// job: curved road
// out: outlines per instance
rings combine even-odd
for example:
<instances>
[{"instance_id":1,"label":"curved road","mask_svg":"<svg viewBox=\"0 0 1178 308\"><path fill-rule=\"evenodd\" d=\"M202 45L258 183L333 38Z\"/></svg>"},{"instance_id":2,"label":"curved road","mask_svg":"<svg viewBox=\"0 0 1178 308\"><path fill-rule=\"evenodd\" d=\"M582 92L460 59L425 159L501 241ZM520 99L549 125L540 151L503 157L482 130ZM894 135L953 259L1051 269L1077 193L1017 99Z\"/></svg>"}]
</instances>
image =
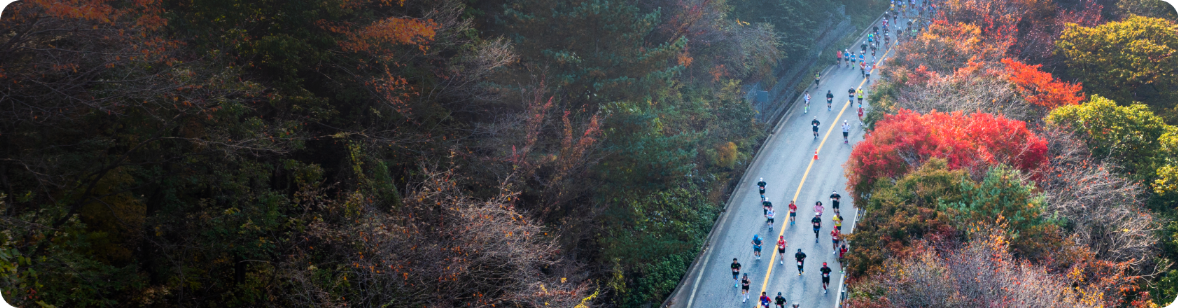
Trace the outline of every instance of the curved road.
<instances>
[{"instance_id":1,"label":"curved road","mask_svg":"<svg viewBox=\"0 0 1178 308\"><path fill-rule=\"evenodd\" d=\"M857 115L857 103L848 102L847 92L849 88L864 89L866 98L868 86L857 65L851 69L845 66L824 68L819 87L810 86L811 107L807 114L803 109L804 103L801 98L791 107L755 158L735 191L702 252L668 302L673 307L758 307L757 299L763 290L772 298L779 292L791 303L800 303L800 307L835 307L842 276L830 235L833 225L829 196L833 190L842 195L841 210L844 219L842 232L850 233L857 218L849 193L845 192L846 182L842 165L848 158L855 143L862 140L863 129ZM767 183L765 194L777 213L773 229L766 225L756 184L760 177ZM741 265L741 275L747 274L752 282L747 303L732 278L730 266L734 257ZM816 244L810 221L815 214L813 207L815 201L822 201L825 207L820 235ZM823 293L819 269L825 261L833 269L829 293ZM754 256L751 242L754 234L759 234L764 240L762 256L758 261ZM804 274L799 276L793 255L799 248L805 253ZM797 221L790 227L788 220L788 203L795 199L798 206ZM775 245L779 234L788 242L785 256L778 255ZM843 144L841 125L845 119L850 125L850 144ZM835 96L832 110L828 111L825 105L825 94L829 89ZM813 137L810 122L816 117L821 123L818 138ZM890 55L891 49L876 51L883 56ZM816 150L820 159L813 160ZM878 72L871 79L878 79Z\"/></svg>"}]
</instances>

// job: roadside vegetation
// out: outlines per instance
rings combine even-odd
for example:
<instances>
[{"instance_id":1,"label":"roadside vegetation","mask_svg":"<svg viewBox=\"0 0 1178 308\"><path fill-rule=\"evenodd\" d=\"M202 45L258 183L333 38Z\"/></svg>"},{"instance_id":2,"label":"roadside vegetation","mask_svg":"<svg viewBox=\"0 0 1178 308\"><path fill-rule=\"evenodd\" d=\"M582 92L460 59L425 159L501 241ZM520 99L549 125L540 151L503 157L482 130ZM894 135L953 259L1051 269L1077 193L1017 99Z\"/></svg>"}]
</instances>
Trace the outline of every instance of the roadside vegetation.
<instances>
[{"instance_id":1,"label":"roadside vegetation","mask_svg":"<svg viewBox=\"0 0 1178 308\"><path fill-rule=\"evenodd\" d=\"M845 169L855 204L866 212L848 239L854 246L847 265L851 307L900 307L921 306L972 307L986 305L1029 307L1155 307L1167 305L1178 295L1178 153L1178 121L1174 94L1178 91L1178 26L1173 9L1159 1L1131 0L1109 3L1050 1L965 1L937 1L938 13L924 18L919 35L905 39L881 69L885 78L871 88L867 139L856 146Z\"/></svg>"}]
</instances>

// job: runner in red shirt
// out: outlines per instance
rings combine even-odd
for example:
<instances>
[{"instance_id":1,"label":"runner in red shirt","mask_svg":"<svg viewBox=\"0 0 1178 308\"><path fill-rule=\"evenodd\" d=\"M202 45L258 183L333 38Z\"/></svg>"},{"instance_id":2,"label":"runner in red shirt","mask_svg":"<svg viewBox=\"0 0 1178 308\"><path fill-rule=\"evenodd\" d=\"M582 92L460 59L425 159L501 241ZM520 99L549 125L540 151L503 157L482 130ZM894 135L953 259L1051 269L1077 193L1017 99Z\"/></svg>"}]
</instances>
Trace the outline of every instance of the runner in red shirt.
<instances>
[{"instance_id":1,"label":"runner in red shirt","mask_svg":"<svg viewBox=\"0 0 1178 308\"><path fill-rule=\"evenodd\" d=\"M836 253L839 245L841 234L837 228L833 229L832 228L831 235L833 244L832 249L833 249L832 254Z\"/></svg>"},{"instance_id":2,"label":"runner in red shirt","mask_svg":"<svg viewBox=\"0 0 1178 308\"><path fill-rule=\"evenodd\" d=\"M784 265L784 255L787 243L784 239L784 236L779 236L779 240L777 242L777 249L778 253L781 257L780 262L781 265Z\"/></svg>"},{"instance_id":3,"label":"runner in red shirt","mask_svg":"<svg viewBox=\"0 0 1178 308\"><path fill-rule=\"evenodd\" d=\"M791 227L794 223L796 219L796 213L797 207L793 200L792 199L789 205L788 204L789 210L789 218Z\"/></svg>"}]
</instances>

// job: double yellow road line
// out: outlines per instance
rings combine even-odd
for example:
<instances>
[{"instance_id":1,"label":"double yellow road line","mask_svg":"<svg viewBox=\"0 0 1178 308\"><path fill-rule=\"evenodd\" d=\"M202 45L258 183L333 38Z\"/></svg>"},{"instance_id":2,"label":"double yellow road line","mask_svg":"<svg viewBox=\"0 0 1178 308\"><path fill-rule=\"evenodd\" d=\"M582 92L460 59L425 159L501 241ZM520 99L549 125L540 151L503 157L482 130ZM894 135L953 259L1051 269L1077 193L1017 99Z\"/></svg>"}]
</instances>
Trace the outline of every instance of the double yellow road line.
<instances>
[{"instance_id":1,"label":"double yellow road line","mask_svg":"<svg viewBox=\"0 0 1178 308\"><path fill-rule=\"evenodd\" d=\"M841 109L833 124L830 127L817 148L816 153L820 152L824 144L827 140L837 124L837 120L841 118L846 109L853 103L849 100ZM771 250L771 257L769 261L769 265L761 289L761 293L765 292L774 267L774 261L779 256L775 248ZM816 160L812 159L805 171L793 198L791 199L796 201L809 174ZM872 70L873 72L883 60L887 54L891 52L893 44L881 56L873 65ZM783 220L783 226L780 228L779 237L784 235L786 228ZM869 79L865 78L856 89L861 89ZM776 239L768 239L776 246Z\"/></svg>"}]
</instances>

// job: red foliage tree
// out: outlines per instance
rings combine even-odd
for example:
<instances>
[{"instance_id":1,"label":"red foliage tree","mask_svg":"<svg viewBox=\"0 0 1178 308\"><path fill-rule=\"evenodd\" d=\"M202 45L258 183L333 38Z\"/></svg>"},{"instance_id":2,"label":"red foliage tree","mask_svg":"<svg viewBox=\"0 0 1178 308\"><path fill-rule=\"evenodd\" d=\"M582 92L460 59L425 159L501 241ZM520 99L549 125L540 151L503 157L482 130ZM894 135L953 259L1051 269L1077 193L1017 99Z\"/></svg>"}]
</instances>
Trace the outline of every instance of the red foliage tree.
<instances>
[{"instance_id":1,"label":"red foliage tree","mask_svg":"<svg viewBox=\"0 0 1178 308\"><path fill-rule=\"evenodd\" d=\"M1008 79L1016 88L1027 102L1037 106L1043 107L1049 110L1062 105L1075 105L1084 100L1085 96L1082 92L1082 86L1078 83L1074 84L1060 81L1049 73L1038 70L1043 65L1028 65L1018 61L1007 58L1001 60L1006 66L1006 75Z\"/></svg>"},{"instance_id":2,"label":"red foliage tree","mask_svg":"<svg viewBox=\"0 0 1178 308\"><path fill-rule=\"evenodd\" d=\"M846 165L848 190L859 196L868 192L876 180L887 177L894 177L904 174L933 157L944 158L951 169L968 168L978 171L980 167L997 164L1006 164L1025 171L1034 169L1046 161L1046 140L1029 131L1024 122L984 113L965 114L961 112L945 113L936 111L924 114L902 109L896 115L887 115L877 123L874 131L855 147ZM858 203L866 198L855 198Z\"/></svg>"}]
</instances>

